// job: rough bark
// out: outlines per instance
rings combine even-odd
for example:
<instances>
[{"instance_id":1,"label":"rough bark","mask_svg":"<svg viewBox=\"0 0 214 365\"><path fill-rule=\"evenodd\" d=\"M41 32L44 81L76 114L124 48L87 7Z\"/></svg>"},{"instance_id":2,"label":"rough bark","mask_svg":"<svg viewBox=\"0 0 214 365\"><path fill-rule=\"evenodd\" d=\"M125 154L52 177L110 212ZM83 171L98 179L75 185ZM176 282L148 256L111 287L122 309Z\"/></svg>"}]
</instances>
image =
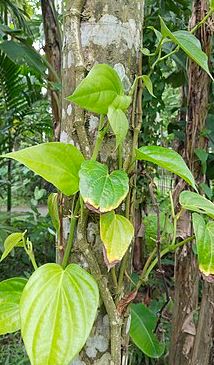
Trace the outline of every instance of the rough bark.
<instances>
[{"instance_id":1,"label":"rough bark","mask_svg":"<svg viewBox=\"0 0 214 365\"><path fill-rule=\"evenodd\" d=\"M64 33L62 79L63 88L62 93L63 106L62 113L62 126L60 140L64 142L74 144L81 149L86 158L90 158L96 137L98 124L98 116L87 113L66 101L66 96L70 95L76 87L95 63L107 63L114 67L121 77L124 87L128 91L138 71L139 53L142 41L143 1L131 0L100 0L96 1L90 0L67 0L64 18ZM102 300L104 304L99 311L98 318L86 345L84 350L73 363L73 365L89 365L93 364L100 365L114 365L127 364L127 349L120 332L127 333L122 327L124 318L119 316L112 296L113 290L111 278L105 267L102 256L102 248L98 232L99 232L96 219L88 221L85 226L77 232L77 242L74 248L78 260L88 267L98 282ZM99 160L109 164L111 169L116 160L115 147L115 138L108 134L99 155ZM126 155L130 154L132 138L135 128L135 123L130 133L130 139L126 143ZM134 108L132 113L134 123L136 118L136 109ZM64 237L66 240L66 229L64 229ZM125 345L125 352L121 351Z\"/></svg>"},{"instance_id":2,"label":"rough bark","mask_svg":"<svg viewBox=\"0 0 214 365\"><path fill-rule=\"evenodd\" d=\"M202 324L205 319L204 315L205 310L212 315L213 311L210 301L206 301L207 293L212 293L212 289L208 286L212 284L205 284L201 306L200 318L198 323L197 330L193 318L197 314L198 300L198 271L191 246L185 247L176 254L175 275L175 303L173 317L172 338L170 352L170 365L192 365L201 364L206 365L209 358L209 350L211 346L211 337L212 326L206 327L206 322ZM186 160L198 183L202 182L204 179L199 165L194 154L196 148L207 149L207 139L203 137L202 132L204 128L208 109L208 97L210 80L207 74L193 62L189 62L188 73L189 86L188 91L188 105L186 131L186 140L184 148L184 153ZM206 15L207 7L207 0L195 0L193 4L193 10L192 17L190 21L190 28L193 28ZM196 35L200 40L204 51L209 55L210 53L210 27L206 24L198 30ZM180 221L180 228L185 230L184 225ZM186 225L189 220L185 220ZM202 335L202 327L204 332ZM204 334L208 330L209 333Z\"/></svg>"},{"instance_id":3,"label":"rough bark","mask_svg":"<svg viewBox=\"0 0 214 365\"><path fill-rule=\"evenodd\" d=\"M45 37L45 50L46 56L48 61L51 66L49 69L49 79L50 85L49 89L51 100L52 111L54 123L54 132L55 140L58 141L60 137L61 115L61 94L54 85L61 82L61 51L62 45L60 28L58 23L57 14L53 0L41 0L41 4L43 20L43 24Z\"/></svg>"}]
</instances>

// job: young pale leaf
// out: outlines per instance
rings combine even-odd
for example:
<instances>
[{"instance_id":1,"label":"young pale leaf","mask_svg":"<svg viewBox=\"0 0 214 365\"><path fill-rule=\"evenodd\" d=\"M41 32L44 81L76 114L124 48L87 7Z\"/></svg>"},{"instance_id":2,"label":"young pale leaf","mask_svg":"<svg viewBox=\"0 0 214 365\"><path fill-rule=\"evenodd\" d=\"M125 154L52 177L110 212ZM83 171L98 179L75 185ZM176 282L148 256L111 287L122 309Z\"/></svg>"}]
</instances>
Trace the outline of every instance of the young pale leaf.
<instances>
[{"instance_id":1,"label":"young pale leaf","mask_svg":"<svg viewBox=\"0 0 214 365\"><path fill-rule=\"evenodd\" d=\"M4 243L4 251L1 257L0 262L4 260L14 248L21 245L22 246L23 246L22 241L23 237L23 233L19 232L15 232L17 233L13 233L7 237Z\"/></svg>"},{"instance_id":2,"label":"young pale leaf","mask_svg":"<svg viewBox=\"0 0 214 365\"><path fill-rule=\"evenodd\" d=\"M75 103L81 107L92 112L100 114L107 114L109 106L113 103L114 99L118 96L123 96L124 94L122 83L117 73L113 68L106 64L96 64L91 70L85 79L81 82L72 95L67 98L69 100Z\"/></svg>"},{"instance_id":3,"label":"young pale leaf","mask_svg":"<svg viewBox=\"0 0 214 365\"><path fill-rule=\"evenodd\" d=\"M161 167L166 169L179 176L189 184L197 191L193 176L182 157L176 152L173 150L159 146L144 146L136 150L136 158L139 160L143 160L151 162Z\"/></svg>"},{"instance_id":4,"label":"young pale leaf","mask_svg":"<svg viewBox=\"0 0 214 365\"><path fill-rule=\"evenodd\" d=\"M210 201L204 197L196 193L188 191L184 191L180 194L179 201L180 203L183 208L199 213L205 214L214 219L214 204Z\"/></svg>"},{"instance_id":5,"label":"young pale leaf","mask_svg":"<svg viewBox=\"0 0 214 365\"><path fill-rule=\"evenodd\" d=\"M108 116L109 122L114 133L116 137L116 148L123 142L127 134L129 126L128 121L128 120L125 114L121 109L117 109L112 106L110 106L108 110Z\"/></svg>"},{"instance_id":6,"label":"young pale leaf","mask_svg":"<svg viewBox=\"0 0 214 365\"><path fill-rule=\"evenodd\" d=\"M108 172L108 167L105 165L95 161L84 161L82 165L79 173L80 179L80 192L83 199L89 209L102 213L110 211L118 207L127 195L129 188L129 183L127 174L123 170L119 170L113 171L110 175Z\"/></svg>"},{"instance_id":7,"label":"young pale leaf","mask_svg":"<svg viewBox=\"0 0 214 365\"><path fill-rule=\"evenodd\" d=\"M131 304L131 319L130 336L132 340L139 349L145 354L149 357L154 358L158 358L164 353L165 345L160 343L156 337L153 332L155 328L157 320L154 314L147 308L142 304Z\"/></svg>"},{"instance_id":8,"label":"young pale leaf","mask_svg":"<svg viewBox=\"0 0 214 365\"><path fill-rule=\"evenodd\" d=\"M100 220L100 230L101 240L103 241L105 249L105 256L107 263L107 267L113 267L117 262L121 261L121 260L128 248L134 235L134 228L130 221L126 218L117 214L113 211L108 213L101 215Z\"/></svg>"},{"instance_id":9,"label":"young pale leaf","mask_svg":"<svg viewBox=\"0 0 214 365\"><path fill-rule=\"evenodd\" d=\"M55 186L66 195L71 195L75 193L79 190L79 181L78 174L82 161L83 163L84 158L80 151L77 148L70 144L66 144L58 142L50 142L41 144L18 151L9 153L1 156L4 157L11 158L20 162Z\"/></svg>"},{"instance_id":10,"label":"young pale leaf","mask_svg":"<svg viewBox=\"0 0 214 365\"><path fill-rule=\"evenodd\" d=\"M149 76L147 75L142 75L142 79L145 86L149 93L154 97L155 97L154 93L153 92L153 85L151 80Z\"/></svg>"},{"instance_id":11,"label":"young pale leaf","mask_svg":"<svg viewBox=\"0 0 214 365\"><path fill-rule=\"evenodd\" d=\"M57 193L53 193L49 195L48 200L48 211L52 221L54 227L57 233L59 232L60 227L60 223L58 207L58 195Z\"/></svg>"},{"instance_id":12,"label":"young pale leaf","mask_svg":"<svg viewBox=\"0 0 214 365\"><path fill-rule=\"evenodd\" d=\"M204 219L198 214L197 213L193 213L193 225L194 231L196 238L197 251L198 255L199 268L200 270L205 276L214 275L214 223L213 221L206 224L205 223Z\"/></svg>"},{"instance_id":13,"label":"young pale leaf","mask_svg":"<svg viewBox=\"0 0 214 365\"><path fill-rule=\"evenodd\" d=\"M19 305L22 292L27 282L27 280L23 278L12 278L4 281L0 282L0 335L17 331L20 329L20 320Z\"/></svg>"},{"instance_id":14,"label":"young pale leaf","mask_svg":"<svg viewBox=\"0 0 214 365\"><path fill-rule=\"evenodd\" d=\"M32 364L37 365L51 364L58 365L68 365L71 361L79 352L84 345L88 337L95 319L97 311L99 299L98 287L92 276L76 264L71 264L64 269L58 264L51 263L42 266L34 272L24 290L20 301L21 329L22 335L28 355Z\"/></svg>"},{"instance_id":15,"label":"young pale leaf","mask_svg":"<svg viewBox=\"0 0 214 365\"><path fill-rule=\"evenodd\" d=\"M196 63L205 71L208 73L211 78L213 77L210 73L208 65L208 58L206 54L202 51L200 42L194 35L187 31L180 30L172 33L168 28L162 18L160 18L161 26L161 32L164 37L168 37L169 38L177 45Z\"/></svg>"}]
</instances>

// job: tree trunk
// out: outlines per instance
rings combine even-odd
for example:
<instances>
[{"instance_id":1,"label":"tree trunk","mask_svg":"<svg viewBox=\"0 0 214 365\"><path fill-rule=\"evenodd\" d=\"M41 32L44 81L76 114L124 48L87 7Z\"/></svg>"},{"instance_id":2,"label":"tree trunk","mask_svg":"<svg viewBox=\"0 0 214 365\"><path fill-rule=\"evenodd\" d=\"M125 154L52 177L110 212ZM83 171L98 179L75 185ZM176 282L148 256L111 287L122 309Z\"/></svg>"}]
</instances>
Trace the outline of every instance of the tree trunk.
<instances>
[{"instance_id":1,"label":"tree trunk","mask_svg":"<svg viewBox=\"0 0 214 365\"><path fill-rule=\"evenodd\" d=\"M173 316L172 338L170 352L170 365L207 365L208 363L213 329L208 319L205 319L205 313L213 315L213 308L211 301L207 301L207 293L213 293L213 289L208 287L213 284L205 284L202 299L200 317L198 323L197 330L194 320L194 315L197 314L198 300L198 271L191 245L178 251L176 255L175 274L175 304ZM189 86L188 95L188 105L186 135L186 141L184 149L184 153L186 160L198 183L203 182L205 178L202 173L194 152L196 148L207 149L207 139L203 137L202 132L204 128L208 109L208 97L210 82L209 76L193 62L190 61L188 71ZM193 28L206 14L208 4L206 0L195 0L193 4L193 11L190 23L190 28ZM210 49L211 34L207 24L199 28L196 35L200 40L204 51L209 55Z\"/></svg>"},{"instance_id":2,"label":"tree trunk","mask_svg":"<svg viewBox=\"0 0 214 365\"><path fill-rule=\"evenodd\" d=\"M54 132L55 140L58 141L60 137L61 115L61 94L58 90L61 80L61 33L60 28L58 23L57 14L53 0L41 0L41 4L43 20L43 24L45 37L45 51L48 61L51 66L51 70L49 67L49 79L50 85L49 89L51 100L52 111L54 123Z\"/></svg>"},{"instance_id":3,"label":"tree trunk","mask_svg":"<svg viewBox=\"0 0 214 365\"><path fill-rule=\"evenodd\" d=\"M139 71L139 52L142 42L143 0L99 0L95 1L89 0L67 0L64 18L64 35L62 77L62 98L63 102L62 117L61 142L71 143L80 148L86 158L90 158L93 149L98 127L98 117L68 103L65 98L69 96L95 63L106 63L115 68L122 80L125 90L128 91L135 77ZM114 300L112 279L105 267L102 256L98 225L97 220L87 222L87 237L83 237L82 233L77 233L76 253L77 259L86 265L97 280L104 305L100 309L97 320L84 349L72 365L116 365L127 364L127 344L120 332L126 334L126 328L122 329L122 324L127 320L118 314ZM99 154L99 161L115 166L116 157L114 137L108 135ZM137 135L135 128L137 103L132 113L134 124L124 149L124 154L129 155L134 143L132 137ZM64 231L63 235L66 245L67 231L66 226L67 218L64 217ZM115 273L118 274L118 267Z\"/></svg>"}]
</instances>

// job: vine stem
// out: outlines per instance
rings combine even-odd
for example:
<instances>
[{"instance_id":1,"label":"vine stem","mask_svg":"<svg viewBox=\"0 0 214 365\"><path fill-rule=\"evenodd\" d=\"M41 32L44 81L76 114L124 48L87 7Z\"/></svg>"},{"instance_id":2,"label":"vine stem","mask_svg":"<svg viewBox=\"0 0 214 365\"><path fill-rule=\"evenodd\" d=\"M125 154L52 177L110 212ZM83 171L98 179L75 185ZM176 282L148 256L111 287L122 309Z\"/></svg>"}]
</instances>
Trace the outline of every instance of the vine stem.
<instances>
[{"instance_id":1,"label":"vine stem","mask_svg":"<svg viewBox=\"0 0 214 365\"><path fill-rule=\"evenodd\" d=\"M196 23L195 27L189 32L193 34L194 33L199 29L197 28L200 28L212 14L214 12L213 9L210 9L206 16L197 24Z\"/></svg>"},{"instance_id":2,"label":"vine stem","mask_svg":"<svg viewBox=\"0 0 214 365\"><path fill-rule=\"evenodd\" d=\"M67 266L74 239L76 225L77 223L77 215L79 211L80 207L80 198L78 198L73 213L72 211L72 216L70 222L70 229L69 236L65 250L65 251L62 263L62 267L65 269L66 265Z\"/></svg>"},{"instance_id":3,"label":"vine stem","mask_svg":"<svg viewBox=\"0 0 214 365\"><path fill-rule=\"evenodd\" d=\"M34 254L33 249L32 243L27 239L27 242L24 237L24 235L22 240L24 248L24 249L27 254L28 255L34 269L35 270L39 269L38 268L38 266L36 262Z\"/></svg>"},{"instance_id":4,"label":"vine stem","mask_svg":"<svg viewBox=\"0 0 214 365\"><path fill-rule=\"evenodd\" d=\"M108 124L105 128L104 125L104 116L105 115L101 114L100 119L98 130L98 134L96 140L93 152L91 159L95 161L96 160L102 144L104 138L109 128L109 126Z\"/></svg>"},{"instance_id":5,"label":"vine stem","mask_svg":"<svg viewBox=\"0 0 214 365\"><path fill-rule=\"evenodd\" d=\"M156 257L149 266L146 262L146 267L147 265L148 269L143 271L138 282L136 286L137 291L138 290L142 284L148 280L149 275L153 269L158 263L158 258ZM160 256L161 258L167 254L174 251L178 248L192 241L195 237L194 235L193 235L178 243L167 247L160 252ZM147 261L149 260L151 263L151 257L149 257ZM149 256L153 256L154 255L153 251L152 254Z\"/></svg>"}]
</instances>

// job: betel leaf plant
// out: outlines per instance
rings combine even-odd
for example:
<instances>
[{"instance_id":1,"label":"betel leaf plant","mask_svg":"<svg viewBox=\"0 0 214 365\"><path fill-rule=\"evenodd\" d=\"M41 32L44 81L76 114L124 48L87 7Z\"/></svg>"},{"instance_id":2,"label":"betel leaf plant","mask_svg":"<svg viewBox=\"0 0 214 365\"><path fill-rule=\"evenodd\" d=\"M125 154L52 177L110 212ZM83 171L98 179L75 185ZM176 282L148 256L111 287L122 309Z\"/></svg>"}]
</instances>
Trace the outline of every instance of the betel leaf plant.
<instances>
[{"instance_id":1,"label":"betel leaf plant","mask_svg":"<svg viewBox=\"0 0 214 365\"><path fill-rule=\"evenodd\" d=\"M160 235L155 249L149 257L133 290L126 293L121 290L128 266L127 255L131 257L131 251L135 230L130 218L130 192L133 174L137 174L136 161L143 161L157 165L168 170L183 179L194 192L188 191L181 193L180 200L181 208L194 211L193 220L200 270L207 277L211 278L214 273L213 251L214 247L213 234L214 236L213 220L207 221L198 213L204 214L213 219L214 215L214 205L198 194L196 183L192 174L182 157L173 150L158 146L138 146L139 130L135 130L132 149L128 159L124 159L122 147L129 129L128 110L133 101L139 79L151 95L155 94L150 76L157 64L181 49L210 75L206 55L202 50L199 42L192 33L182 31L171 33L161 19L161 30L155 52L147 54L154 59L149 74L137 76L128 94L125 93L122 83L117 73L111 66L104 64L96 64L68 99L86 110L100 115L100 123L91 159L85 159L77 147L59 142L45 143L0 156L18 161L54 185L58 192L51 194L48 200L48 207L57 236L59 250L63 249L62 240L61 198L63 194L70 198L71 203L69 207L70 229L68 241L60 261L56 263L49 263L38 267L31 242L27 232L16 232L9 236L4 243L4 250L1 261L13 250L24 249L35 269L28 281L23 278L11 278L0 283L0 334L10 333L20 329L28 355L32 365L69 365L83 347L89 335L96 317L99 304L99 292L109 317L111 330L111 354L114 365L121 365L121 330L130 308L131 316L130 338L148 357L157 358L164 354L165 346L156 335L159 319L147 308L141 304L129 304L136 298L138 290L148 281L150 273L158 264L161 271L161 257L194 240L194 235L176 243L176 226L180 213L175 214L171 198L173 234L170 243L162 249ZM86 235L86 223L92 217L99 220L100 231L103 253L103 263L108 267L104 276L95 253L88 243ZM109 130L115 135L115 148L118 152L118 169L97 161L104 137L108 137ZM70 263L70 259L74 260L73 249L84 256L89 270L76 263ZM162 55L163 45L168 42L173 42L175 49L168 54ZM108 277L110 269L114 288L109 286ZM126 336L129 328L126 323ZM193 52L189 53L192 46Z\"/></svg>"}]
</instances>

